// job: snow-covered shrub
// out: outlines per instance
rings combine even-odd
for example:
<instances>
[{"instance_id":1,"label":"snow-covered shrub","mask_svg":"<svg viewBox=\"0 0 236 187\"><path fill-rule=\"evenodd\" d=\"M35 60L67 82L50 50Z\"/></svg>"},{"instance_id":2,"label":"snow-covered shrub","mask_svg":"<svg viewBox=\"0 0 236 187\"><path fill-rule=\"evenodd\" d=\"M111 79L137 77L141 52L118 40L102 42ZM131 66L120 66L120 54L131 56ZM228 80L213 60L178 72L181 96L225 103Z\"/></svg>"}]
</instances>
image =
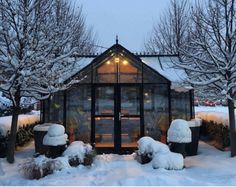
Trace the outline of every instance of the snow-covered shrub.
<instances>
[{"instance_id":1,"label":"snow-covered shrub","mask_svg":"<svg viewBox=\"0 0 236 187\"><path fill-rule=\"evenodd\" d=\"M150 137L146 136L141 138L140 138L138 142L137 141L138 145L138 152L141 154L151 154L163 152L169 152L169 149L167 145L162 143L158 141L156 141Z\"/></svg>"},{"instance_id":2,"label":"snow-covered shrub","mask_svg":"<svg viewBox=\"0 0 236 187\"><path fill-rule=\"evenodd\" d=\"M65 145L67 141L68 136L67 134L63 134L65 133L65 129L64 126L58 124L54 124L52 125L48 128L48 132L47 133L44 137L43 140L43 144L45 145L52 146Z\"/></svg>"},{"instance_id":3,"label":"snow-covered shrub","mask_svg":"<svg viewBox=\"0 0 236 187\"><path fill-rule=\"evenodd\" d=\"M167 153L157 154L154 155L152 161L152 166L154 169L163 168L169 170L179 170L183 169L184 165L184 160L182 155L178 153L168 152Z\"/></svg>"},{"instance_id":4,"label":"snow-covered shrub","mask_svg":"<svg viewBox=\"0 0 236 187\"><path fill-rule=\"evenodd\" d=\"M30 159L26 162L20 165L19 166L19 170L22 175L26 178L31 179L39 179L47 175L51 174L55 171L59 171L65 168L71 167L70 166L67 159L68 158L61 157L55 158L57 159L52 159L48 158L43 155L40 156L36 158Z\"/></svg>"},{"instance_id":5,"label":"snow-covered shrub","mask_svg":"<svg viewBox=\"0 0 236 187\"><path fill-rule=\"evenodd\" d=\"M154 154L160 154L164 153L169 152L169 150L168 146L158 141L156 141L150 137L146 136L141 138L140 138L138 142L138 150L136 154L136 160L142 164L143 164L147 163L151 161Z\"/></svg>"},{"instance_id":6,"label":"snow-covered shrub","mask_svg":"<svg viewBox=\"0 0 236 187\"><path fill-rule=\"evenodd\" d=\"M63 156L67 157L71 166L78 166L79 164L90 165L91 165L96 154L94 150L93 150L91 145L89 144L85 144L84 142L80 141L74 141L76 142L72 142L66 150L64 151Z\"/></svg>"},{"instance_id":7,"label":"snow-covered shrub","mask_svg":"<svg viewBox=\"0 0 236 187\"><path fill-rule=\"evenodd\" d=\"M167 141L170 142L183 143L187 143L191 142L191 131L190 129L187 121L182 119L175 119L177 120L173 120L167 133Z\"/></svg>"}]
</instances>

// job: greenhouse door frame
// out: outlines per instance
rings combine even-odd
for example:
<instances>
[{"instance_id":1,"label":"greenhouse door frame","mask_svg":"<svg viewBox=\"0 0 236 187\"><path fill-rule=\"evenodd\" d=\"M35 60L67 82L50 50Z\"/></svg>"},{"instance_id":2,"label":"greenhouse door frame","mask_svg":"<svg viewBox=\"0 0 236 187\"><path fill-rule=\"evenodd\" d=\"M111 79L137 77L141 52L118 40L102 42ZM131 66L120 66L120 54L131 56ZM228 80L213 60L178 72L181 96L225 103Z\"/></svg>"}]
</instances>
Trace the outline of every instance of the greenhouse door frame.
<instances>
[{"instance_id":1,"label":"greenhouse door frame","mask_svg":"<svg viewBox=\"0 0 236 187\"><path fill-rule=\"evenodd\" d=\"M143 93L143 84L141 83L117 83L113 84L109 83L99 83L97 84L92 84L92 99L91 106L92 104L91 117L91 142L96 149L97 153L109 153L113 152L118 154L129 153L133 152L137 147L122 147L122 140L121 135L122 131L121 124L122 117L127 118L140 118L139 136L142 137L144 136L144 114ZM114 129L113 133L114 137L114 146L112 147L96 147L96 118L104 118L102 117L113 118L114 120ZM105 87L109 87L114 89L114 110L113 114L109 115L105 114L96 114L96 89L99 88L103 88ZM134 115L130 114L121 114L121 89L124 88L136 88L140 91L138 91L139 113Z\"/></svg>"}]
</instances>

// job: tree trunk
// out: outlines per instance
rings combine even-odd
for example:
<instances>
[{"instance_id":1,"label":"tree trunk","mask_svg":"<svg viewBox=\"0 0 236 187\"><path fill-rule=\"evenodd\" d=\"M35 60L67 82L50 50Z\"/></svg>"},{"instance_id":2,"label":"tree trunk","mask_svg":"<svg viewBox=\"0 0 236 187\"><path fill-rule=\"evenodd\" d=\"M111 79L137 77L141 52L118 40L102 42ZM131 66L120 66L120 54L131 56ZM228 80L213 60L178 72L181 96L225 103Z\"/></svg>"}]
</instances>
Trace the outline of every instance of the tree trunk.
<instances>
[{"instance_id":1,"label":"tree trunk","mask_svg":"<svg viewBox=\"0 0 236 187\"><path fill-rule=\"evenodd\" d=\"M8 141L7 152L7 161L10 163L14 163L14 155L16 139L17 127L18 118L20 111L20 106L14 106L13 109L12 118L11 127L10 136Z\"/></svg>"},{"instance_id":2,"label":"tree trunk","mask_svg":"<svg viewBox=\"0 0 236 187\"><path fill-rule=\"evenodd\" d=\"M228 104L229 118L230 134L230 141L231 153L231 157L234 157L236 154L236 139L235 124L235 117L234 108L234 104L233 100L229 99L228 100Z\"/></svg>"}]
</instances>

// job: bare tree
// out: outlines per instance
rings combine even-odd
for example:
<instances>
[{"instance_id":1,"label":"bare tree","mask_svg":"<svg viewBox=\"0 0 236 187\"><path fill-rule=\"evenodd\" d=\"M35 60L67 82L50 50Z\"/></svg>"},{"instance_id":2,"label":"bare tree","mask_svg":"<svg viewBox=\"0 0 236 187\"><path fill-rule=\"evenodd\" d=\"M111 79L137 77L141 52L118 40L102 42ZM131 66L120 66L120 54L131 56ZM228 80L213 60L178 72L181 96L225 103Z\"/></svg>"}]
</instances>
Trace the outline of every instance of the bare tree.
<instances>
[{"instance_id":1,"label":"bare tree","mask_svg":"<svg viewBox=\"0 0 236 187\"><path fill-rule=\"evenodd\" d=\"M150 38L146 41L145 46L146 50L150 52L159 52L165 54L178 54L178 47L182 46L188 39L190 17L188 13L189 13L190 7L187 0L180 0L182 1L175 0L171 0L171 3L167 10L163 14L160 18L158 22L153 28L152 34L151 34Z\"/></svg>"},{"instance_id":2,"label":"bare tree","mask_svg":"<svg viewBox=\"0 0 236 187\"><path fill-rule=\"evenodd\" d=\"M20 101L23 97L33 97L37 99L44 99L54 92L67 87L73 83L72 81L64 86L61 76L71 72L70 71L74 63L65 59L74 53L93 49L90 47L86 47L86 43L93 42L91 35L87 34L87 29L85 25L81 10L77 14L66 1L60 0L49 0L45 1L37 0L0 0L0 90L9 97L13 104L12 122L8 146L7 159L9 163L14 163L14 154L18 116L21 110ZM82 47L79 45L83 42Z\"/></svg>"},{"instance_id":3,"label":"bare tree","mask_svg":"<svg viewBox=\"0 0 236 187\"><path fill-rule=\"evenodd\" d=\"M228 103L231 145L231 156L236 156L236 141L235 122L234 103L236 99L236 29L235 0L209 0L204 3L201 1L196 3L196 7L192 11L193 26L191 30L191 41L183 46L179 50L185 57L182 64L177 65L191 72L191 76L189 76L189 82L195 85L206 86L218 92L218 95L222 95L228 99Z\"/></svg>"}]
</instances>

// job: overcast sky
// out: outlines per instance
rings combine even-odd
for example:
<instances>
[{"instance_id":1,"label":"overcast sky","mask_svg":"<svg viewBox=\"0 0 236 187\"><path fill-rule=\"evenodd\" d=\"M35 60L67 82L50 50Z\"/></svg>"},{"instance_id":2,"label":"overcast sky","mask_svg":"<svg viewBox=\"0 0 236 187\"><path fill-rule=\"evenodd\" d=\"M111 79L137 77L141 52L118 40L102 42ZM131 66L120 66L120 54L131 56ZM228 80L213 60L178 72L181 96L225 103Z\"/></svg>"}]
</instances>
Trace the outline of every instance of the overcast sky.
<instances>
[{"instance_id":1,"label":"overcast sky","mask_svg":"<svg viewBox=\"0 0 236 187\"><path fill-rule=\"evenodd\" d=\"M139 52L144 50L144 41L150 33L152 29L153 24L157 21L159 17L165 10L169 4L169 0L75 0L77 5L82 4L83 6L83 11L86 17L87 24L92 26L96 32L98 37L99 44L105 47L109 47L115 43L115 39L116 33L119 37L119 43L128 49L133 52Z\"/></svg>"}]
</instances>

